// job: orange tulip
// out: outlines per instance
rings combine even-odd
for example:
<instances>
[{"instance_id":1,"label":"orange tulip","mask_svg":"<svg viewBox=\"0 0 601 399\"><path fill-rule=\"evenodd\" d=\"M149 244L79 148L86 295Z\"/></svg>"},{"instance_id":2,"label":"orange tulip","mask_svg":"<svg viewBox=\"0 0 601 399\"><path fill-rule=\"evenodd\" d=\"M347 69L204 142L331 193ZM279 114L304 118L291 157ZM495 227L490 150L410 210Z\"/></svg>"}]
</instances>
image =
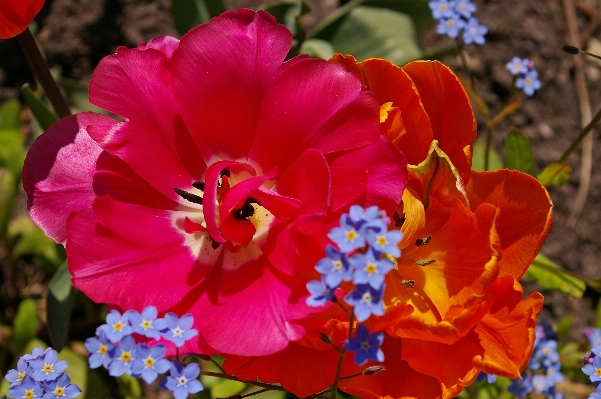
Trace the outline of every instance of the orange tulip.
<instances>
[{"instance_id":1,"label":"orange tulip","mask_svg":"<svg viewBox=\"0 0 601 399\"><path fill-rule=\"evenodd\" d=\"M11 38L23 32L30 24L41 9L45 1L46 0L0 0L0 38L5 39Z\"/></svg>"},{"instance_id":2,"label":"orange tulip","mask_svg":"<svg viewBox=\"0 0 601 399\"><path fill-rule=\"evenodd\" d=\"M385 370L375 375L361 375L341 380L339 386L344 392L364 398L452 398L473 382L481 371L516 379L527 364L534 342L536 317L542 306L542 296L537 292L522 300L523 290L518 281L539 251L550 229L552 205L548 193L540 183L526 174L507 170L481 173L471 171L471 143L475 138L475 121L469 100L457 77L445 66L437 62L413 62L401 69L384 60L373 59L360 63L348 56L337 55L332 59L361 76L367 90L372 91L380 103L382 132L405 153L410 164L408 181L401 205L393 219L404 235L399 245L402 251L396 268L386 276L385 315L369 319L365 324L372 331L386 332L383 346ZM328 388L334 381L339 354L332 346L320 340L320 335L326 334L334 345L340 347L346 338L349 324L347 316L335 305L303 323L308 335L276 354L264 357L227 357L224 366L226 370L243 379L277 383L299 396L306 396ZM348 354L343 363L342 376L352 376L375 364L371 361L359 368Z\"/></svg>"}]
</instances>

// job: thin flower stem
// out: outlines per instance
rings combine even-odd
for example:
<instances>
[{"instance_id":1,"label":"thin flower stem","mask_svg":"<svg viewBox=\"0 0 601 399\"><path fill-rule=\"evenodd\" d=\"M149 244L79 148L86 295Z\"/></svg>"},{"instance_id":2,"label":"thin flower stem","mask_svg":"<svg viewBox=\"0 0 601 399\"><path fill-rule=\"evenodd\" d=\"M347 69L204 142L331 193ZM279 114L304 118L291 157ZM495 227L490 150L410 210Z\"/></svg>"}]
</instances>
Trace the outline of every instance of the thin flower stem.
<instances>
[{"instance_id":1,"label":"thin flower stem","mask_svg":"<svg viewBox=\"0 0 601 399\"><path fill-rule=\"evenodd\" d=\"M593 129L601 120L601 108L585 128L583 128L579 135L561 157L558 162L565 162L569 157L578 147L584 139Z\"/></svg>"},{"instance_id":2,"label":"thin flower stem","mask_svg":"<svg viewBox=\"0 0 601 399\"><path fill-rule=\"evenodd\" d=\"M488 172L490 165L490 149L492 138L492 128L489 123L487 123L486 128L486 140L485 144L484 163L484 170Z\"/></svg>"},{"instance_id":3,"label":"thin flower stem","mask_svg":"<svg viewBox=\"0 0 601 399\"><path fill-rule=\"evenodd\" d=\"M270 390L283 391L287 391L286 389L280 386L271 384L254 381L247 381L241 380L235 377L226 374L207 371L200 370L200 374L209 376L214 377L226 379L230 380L244 383L256 386Z\"/></svg>"},{"instance_id":4,"label":"thin flower stem","mask_svg":"<svg viewBox=\"0 0 601 399\"><path fill-rule=\"evenodd\" d=\"M223 369L221 365L211 357L210 360L223 374L227 374L227 372Z\"/></svg>"},{"instance_id":5,"label":"thin flower stem","mask_svg":"<svg viewBox=\"0 0 601 399\"><path fill-rule=\"evenodd\" d=\"M474 78L468 66L467 61L467 60L463 51L463 42L460 36L459 35L457 39L455 42L459 56L460 56L461 62L464 69L469 78L471 87L475 94L477 92Z\"/></svg>"},{"instance_id":6,"label":"thin flower stem","mask_svg":"<svg viewBox=\"0 0 601 399\"><path fill-rule=\"evenodd\" d=\"M344 380L349 379L360 376L365 375L362 373L359 373L355 374L347 376L341 377L340 380Z\"/></svg>"},{"instance_id":7,"label":"thin flower stem","mask_svg":"<svg viewBox=\"0 0 601 399\"><path fill-rule=\"evenodd\" d=\"M18 35L16 37L32 68L36 77L42 86L56 113L62 118L71 114L69 107L56 82L52 76L48 67L33 36L28 28Z\"/></svg>"},{"instance_id":8,"label":"thin flower stem","mask_svg":"<svg viewBox=\"0 0 601 399\"><path fill-rule=\"evenodd\" d=\"M347 351L343 350L340 355L338 364L337 371L334 383L331 389L332 389L330 399L336 399L336 396L338 388L338 384L340 380L341 376L342 368L345 356ZM350 314L349 327L348 338L351 339L352 335L354 320L354 314L352 311Z\"/></svg>"},{"instance_id":9,"label":"thin flower stem","mask_svg":"<svg viewBox=\"0 0 601 399\"><path fill-rule=\"evenodd\" d=\"M260 390L246 394L240 395L241 399L242 398L248 397L256 395L266 392L267 392L270 390L266 388Z\"/></svg>"},{"instance_id":10,"label":"thin flower stem","mask_svg":"<svg viewBox=\"0 0 601 399\"><path fill-rule=\"evenodd\" d=\"M350 318L352 314L352 311L350 311L344 307L345 306L341 304L339 300L335 300L337 301L334 301L349 317Z\"/></svg>"}]
</instances>

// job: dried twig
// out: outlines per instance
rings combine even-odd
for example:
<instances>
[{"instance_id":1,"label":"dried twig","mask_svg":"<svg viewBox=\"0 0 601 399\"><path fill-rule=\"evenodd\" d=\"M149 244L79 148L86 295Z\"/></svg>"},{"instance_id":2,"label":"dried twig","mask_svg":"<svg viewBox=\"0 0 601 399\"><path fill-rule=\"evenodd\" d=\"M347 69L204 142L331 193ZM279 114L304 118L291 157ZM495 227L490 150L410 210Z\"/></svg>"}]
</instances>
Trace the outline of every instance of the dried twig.
<instances>
[{"instance_id":1,"label":"dried twig","mask_svg":"<svg viewBox=\"0 0 601 399\"><path fill-rule=\"evenodd\" d=\"M575 226L584 206L590 187L592 168L593 135L589 134L583 141L582 146L582 154L579 189L571 209L567 224L572 227ZM575 68L575 82L580 110L582 127L586 126L592 118L592 114L583 65L584 62L582 57L574 57L573 60ZM562 0L568 31L568 41L579 47L583 45L580 40L577 23L575 8L573 0Z\"/></svg>"}]
</instances>

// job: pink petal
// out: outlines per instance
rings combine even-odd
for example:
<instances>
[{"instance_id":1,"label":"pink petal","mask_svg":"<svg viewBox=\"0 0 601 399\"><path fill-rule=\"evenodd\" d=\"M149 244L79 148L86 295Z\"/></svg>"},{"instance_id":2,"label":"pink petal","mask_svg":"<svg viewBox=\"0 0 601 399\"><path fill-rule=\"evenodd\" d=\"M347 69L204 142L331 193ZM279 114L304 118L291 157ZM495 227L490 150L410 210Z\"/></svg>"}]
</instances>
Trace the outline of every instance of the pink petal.
<instances>
[{"instance_id":1,"label":"pink petal","mask_svg":"<svg viewBox=\"0 0 601 399\"><path fill-rule=\"evenodd\" d=\"M179 45L179 39L169 36L162 36L153 39L149 42L138 45L137 49L144 50L150 48L158 50L165 54L166 58L171 58L174 51Z\"/></svg>"},{"instance_id":2,"label":"pink petal","mask_svg":"<svg viewBox=\"0 0 601 399\"><path fill-rule=\"evenodd\" d=\"M185 294L198 284L211 268L211 264L202 265L196 260L197 256L184 243L184 236L173 227L171 212L122 203L109 197L98 197L94 203L94 210L101 223L79 214L72 215L68 222L68 238L67 245L68 261L74 284L94 301L114 304L124 309L139 309L151 304L164 311L170 308L180 301ZM208 261L211 257L201 257L204 262Z\"/></svg>"},{"instance_id":3,"label":"pink petal","mask_svg":"<svg viewBox=\"0 0 601 399\"><path fill-rule=\"evenodd\" d=\"M113 118L88 112L64 118L50 128L34 142L26 157L23 174L23 185L28 197L28 207L31 218L42 228L47 235L59 243L64 243L67 238L66 223L70 214L75 211L93 219L92 204L94 197L92 183L96 161L102 150L89 136L86 129L89 125L108 125L117 123Z\"/></svg>"},{"instance_id":4,"label":"pink petal","mask_svg":"<svg viewBox=\"0 0 601 399\"><path fill-rule=\"evenodd\" d=\"M207 163L215 153L235 159L247 157L251 144L264 94L281 67L291 45L292 35L283 25L278 25L272 16L262 11L241 10L227 12L213 19L210 23L196 27L182 38L179 47L173 55L174 84L176 96L183 108L182 113L187 126L192 132Z\"/></svg>"},{"instance_id":5,"label":"pink petal","mask_svg":"<svg viewBox=\"0 0 601 399\"><path fill-rule=\"evenodd\" d=\"M376 99L369 93L362 91L362 83L357 77L337 64L318 59L302 59L286 67L276 79L264 98L250 158L268 170L276 166L284 168L301 154L306 148L318 148L323 154L355 148L375 142L380 134L379 119L379 109Z\"/></svg>"}]
</instances>

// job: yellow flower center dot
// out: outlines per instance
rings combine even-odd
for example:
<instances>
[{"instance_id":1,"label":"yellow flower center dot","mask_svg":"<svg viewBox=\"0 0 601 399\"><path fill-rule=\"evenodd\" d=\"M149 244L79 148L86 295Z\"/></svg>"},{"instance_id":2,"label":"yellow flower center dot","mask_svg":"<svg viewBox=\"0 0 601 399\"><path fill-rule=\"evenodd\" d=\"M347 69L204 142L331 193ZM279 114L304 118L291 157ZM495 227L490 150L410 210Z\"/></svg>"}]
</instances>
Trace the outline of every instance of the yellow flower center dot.
<instances>
[{"instance_id":1,"label":"yellow flower center dot","mask_svg":"<svg viewBox=\"0 0 601 399\"><path fill-rule=\"evenodd\" d=\"M54 393L57 397L60 396L61 396L64 394L64 390L63 387L56 387Z\"/></svg>"},{"instance_id":2,"label":"yellow flower center dot","mask_svg":"<svg viewBox=\"0 0 601 399\"><path fill-rule=\"evenodd\" d=\"M107 352L108 349L107 345L101 344L98 350L98 354L99 353L104 356Z\"/></svg>"},{"instance_id":3,"label":"yellow flower center dot","mask_svg":"<svg viewBox=\"0 0 601 399\"><path fill-rule=\"evenodd\" d=\"M372 263L368 263L366 267L366 270L368 274L372 274L376 272L377 271L377 267L376 265Z\"/></svg>"},{"instance_id":4,"label":"yellow flower center dot","mask_svg":"<svg viewBox=\"0 0 601 399\"><path fill-rule=\"evenodd\" d=\"M337 270L341 270L343 267L343 263L339 260L337 260L333 262L333 269L339 271Z\"/></svg>"},{"instance_id":5,"label":"yellow flower center dot","mask_svg":"<svg viewBox=\"0 0 601 399\"><path fill-rule=\"evenodd\" d=\"M45 373L49 373L53 371L53 366L50 364L45 364L43 368L43 370Z\"/></svg>"},{"instance_id":6,"label":"yellow flower center dot","mask_svg":"<svg viewBox=\"0 0 601 399\"><path fill-rule=\"evenodd\" d=\"M531 80L530 78L526 78L525 81L526 84L529 85L533 82Z\"/></svg>"},{"instance_id":7,"label":"yellow flower center dot","mask_svg":"<svg viewBox=\"0 0 601 399\"><path fill-rule=\"evenodd\" d=\"M131 359L132 357L130 352L122 352L121 356L121 360L125 363L127 363L132 360Z\"/></svg>"},{"instance_id":8,"label":"yellow flower center dot","mask_svg":"<svg viewBox=\"0 0 601 399\"><path fill-rule=\"evenodd\" d=\"M465 9L466 8L466 4L464 3L460 3L459 6L461 9Z\"/></svg>"},{"instance_id":9,"label":"yellow flower center dot","mask_svg":"<svg viewBox=\"0 0 601 399\"><path fill-rule=\"evenodd\" d=\"M151 326L151 322L146 320L144 320L141 325L145 330L150 328Z\"/></svg>"},{"instance_id":10,"label":"yellow flower center dot","mask_svg":"<svg viewBox=\"0 0 601 399\"><path fill-rule=\"evenodd\" d=\"M444 4L441 4L439 8L441 11L445 11L447 8L448 7Z\"/></svg>"},{"instance_id":11,"label":"yellow flower center dot","mask_svg":"<svg viewBox=\"0 0 601 399\"><path fill-rule=\"evenodd\" d=\"M122 330L124 326L122 322L120 321L116 323L113 327L114 331L120 331Z\"/></svg>"},{"instance_id":12,"label":"yellow flower center dot","mask_svg":"<svg viewBox=\"0 0 601 399\"><path fill-rule=\"evenodd\" d=\"M32 399L34 397L34 393L33 390L26 390L24 396L25 399Z\"/></svg>"},{"instance_id":13,"label":"yellow flower center dot","mask_svg":"<svg viewBox=\"0 0 601 399\"><path fill-rule=\"evenodd\" d=\"M597 368L595 371L595 373L597 376L601 377L601 368Z\"/></svg>"},{"instance_id":14,"label":"yellow flower center dot","mask_svg":"<svg viewBox=\"0 0 601 399\"><path fill-rule=\"evenodd\" d=\"M145 366L149 368L153 367L154 363L154 359L150 356L146 358L144 362L145 362Z\"/></svg>"},{"instance_id":15,"label":"yellow flower center dot","mask_svg":"<svg viewBox=\"0 0 601 399\"><path fill-rule=\"evenodd\" d=\"M22 381L25 375L24 371L23 373L19 373L17 380L20 382Z\"/></svg>"},{"instance_id":16,"label":"yellow flower center dot","mask_svg":"<svg viewBox=\"0 0 601 399\"><path fill-rule=\"evenodd\" d=\"M346 233L346 238L348 241L352 241L356 239L357 238L357 234L355 230L351 230L347 232Z\"/></svg>"},{"instance_id":17,"label":"yellow flower center dot","mask_svg":"<svg viewBox=\"0 0 601 399\"><path fill-rule=\"evenodd\" d=\"M387 240L385 236L378 236L376 241L379 245L384 246L387 244Z\"/></svg>"},{"instance_id":18,"label":"yellow flower center dot","mask_svg":"<svg viewBox=\"0 0 601 399\"><path fill-rule=\"evenodd\" d=\"M451 27L454 26L454 21L452 20L448 20L447 23L447 25Z\"/></svg>"}]
</instances>

